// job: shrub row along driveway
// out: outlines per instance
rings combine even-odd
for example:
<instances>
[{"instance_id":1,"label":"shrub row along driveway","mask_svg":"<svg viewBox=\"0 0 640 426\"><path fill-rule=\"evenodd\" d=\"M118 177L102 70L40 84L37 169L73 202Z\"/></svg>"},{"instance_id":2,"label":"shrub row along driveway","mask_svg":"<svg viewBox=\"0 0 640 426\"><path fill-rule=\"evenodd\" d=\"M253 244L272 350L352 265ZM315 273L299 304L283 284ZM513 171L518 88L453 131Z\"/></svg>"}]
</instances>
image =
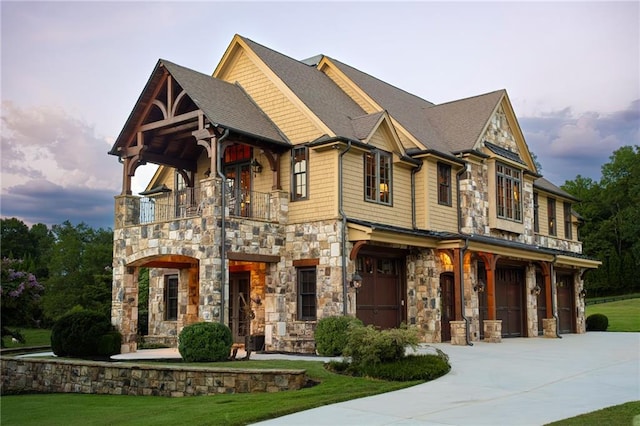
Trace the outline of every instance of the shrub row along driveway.
<instances>
[{"instance_id":1,"label":"shrub row along driveway","mask_svg":"<svg viewBox=\"0 0 640 426\"><path fill-rule=\"evenodd\" d=\"M621 333L591 332L583 335L563 335L562 339L529 338L505 339L500 344L477 342L472 346L454 346L447 344L432 344L449 354L452 369L450 373L434 381L398 391L318 408L263 422L260 425L421 425L539 425L629 401L640 400L640 333Z\"/></svg>"}]
</instances>

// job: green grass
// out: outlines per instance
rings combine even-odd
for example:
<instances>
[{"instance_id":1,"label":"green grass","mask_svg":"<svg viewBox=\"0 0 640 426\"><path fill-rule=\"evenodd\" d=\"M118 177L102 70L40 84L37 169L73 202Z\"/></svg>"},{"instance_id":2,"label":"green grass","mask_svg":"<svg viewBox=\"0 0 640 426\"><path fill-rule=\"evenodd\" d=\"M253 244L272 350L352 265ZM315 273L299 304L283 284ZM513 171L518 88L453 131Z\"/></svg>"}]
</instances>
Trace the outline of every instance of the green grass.
<instances>
[{"instance_id":1,"label":"green grass","mask_svg":"<svg viewBox=\"0 0 640 426\"><path fill-rule=\"evenodd\" d=\"M617 425L640 426L640 400L610 407L585 414L551 423L545 426L584 426ZM634 419L637 415L638 419Z\"/></svg>"},{"instance_id":2,"label":"green grass","mask_svg":"<svg viewBox=\"0 0 640 426\"><path fill-rule=\"evenodd\" d=\"M590 305L586 306L586 316L598 313L606 315L609 321L609 326L607 331L614 332L640 332L640 298L634 298L613 302Z\"/></svg>"},{"instance_id":3,"label":"green grass","mask_svg":"<svg viewBox=\"0 0 640 426\"><path fill-rule=\"evenodd\" d=\"M295 369L305 369L310 379L321 383L315 386L297 391L271 393L237 394L177 398L66 394L28 395L2 395L2 424L39 425L169 425L184 424L187 418L190 425L243 425L320 406L391 391L415 385L421 382L393 382L364 378L344 376L330 372L325 369L322 362L278 360L263 361L262 360L208 364L198 362L198 366L211 365L217 367Z\"/></svg>"},{"instance_id":4,"label":"green grass","mask_svg":"<svg viewBox=\"0 0 640 426\"><path fill-rule=\"evenodd\" d=\"M21 347L44 346L50 346L51 342L50 339L51 333L51 329L34 329L14 327L9 326L8 329L19 331L25 338L25 343L16 343L12 341L10 336L6 336L2 339L5 348L17 348Z\"/></svg>"}]
</instances>

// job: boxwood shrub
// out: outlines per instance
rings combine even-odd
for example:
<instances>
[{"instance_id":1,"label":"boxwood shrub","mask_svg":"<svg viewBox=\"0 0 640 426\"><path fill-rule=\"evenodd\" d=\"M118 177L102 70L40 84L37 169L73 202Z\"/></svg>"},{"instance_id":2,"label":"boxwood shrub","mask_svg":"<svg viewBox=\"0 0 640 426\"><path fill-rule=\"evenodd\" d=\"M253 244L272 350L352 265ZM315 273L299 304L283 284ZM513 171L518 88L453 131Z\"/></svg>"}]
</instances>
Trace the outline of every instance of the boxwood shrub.
<instances>
[{"instance_id":1,"label":"boxwood shrub","mask_svg":"<svg viewBox=\"0 0 640 426\"><path fill-rule=\"evenodd\" d=\"M314 337L316 344L316 350L319 355L324 356L338 356L342 354L347 342L347 333L350 326L356 327L363 326L362 321L354 317L348 316L334 316L323 318L319 320L316 326Z\"/></svg>"},{"instance_id":2,"label":"boxwood shrub","mask_svg":"<svg viewBox=\"0 0 640 426\"><path fill-rule=\"evenodd\" d=\"M51 335L51 342L52 350L57 356L68 357L90 357L116 354L120 352L121 336L119 332L115 330L107 316L98 312L81 308L73 310L61 316L53 325Z\"/></svg>"},{"instance_id":3,"label":"boxwood shrub","mask_svg":"<svg viewBox=\"0 0 640 426\"><path fill-rule=\"evenodd\" d=\"M229 358L232 344L232 334L230 328L224 324L220 323L204 322L199 322L187 326L180 332L178 350L184 361L189 362L213 362L224 361Z\"/></svg>"},{"instance_id":4,"label":"boxwood shrub","mask_svg":"<svg viewBox=\"0 0 640 426\"><path fill-rule=\"evenodd\" d=\"M603 314L596 313L596 314L589 315L586 319L586 331L606 331L608 327L608 317Z\"/></svg>"},{"instance_id":5,"label":"boxwood shrub","mask_svg":"<svg viewBox=\"0 0 640 426\"><path fill-rule=\"evenodd\" d=\"M381 363L362 365L359 372L361 376L367 376L384 380L397 381L413 381L417 380L428 381L435 379L444 375L450 371L451 367L446 359L437 355L427 354L425 355L409 355L398 360Z\"/></svg>"}]
</instances>

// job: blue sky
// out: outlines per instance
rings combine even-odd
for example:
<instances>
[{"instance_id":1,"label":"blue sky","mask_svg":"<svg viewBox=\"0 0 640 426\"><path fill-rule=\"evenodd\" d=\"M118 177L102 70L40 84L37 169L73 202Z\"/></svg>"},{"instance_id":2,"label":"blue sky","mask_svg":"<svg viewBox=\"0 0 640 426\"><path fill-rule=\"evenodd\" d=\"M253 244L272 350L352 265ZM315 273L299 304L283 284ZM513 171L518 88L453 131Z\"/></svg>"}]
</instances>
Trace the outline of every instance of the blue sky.
<instances>
[{"instance_id":1,"label":"blue sky","mask_svg":"<svg viewBox=\"0 0 640 426\"><path fill-rule=\"evenodd\" d=\"M113 197L120 192L122 170L117 158L106 154L124 124L159 57L205 73L212 73L232 38L237 33L299 60L323 53L437 104L506 88L529 147L537 155L545 177L559 185L579 174L599 181L600 168L620 145L640 145L640 2L630 2L232 2L4 2L0 3L1 31L1 77L2 123L0 216L19 218L27 223L57 224L66 220L98 227L113 227ZM138 170L133 191L141 190L153 169L147 166Z\"/></svg>"}]
</instances>

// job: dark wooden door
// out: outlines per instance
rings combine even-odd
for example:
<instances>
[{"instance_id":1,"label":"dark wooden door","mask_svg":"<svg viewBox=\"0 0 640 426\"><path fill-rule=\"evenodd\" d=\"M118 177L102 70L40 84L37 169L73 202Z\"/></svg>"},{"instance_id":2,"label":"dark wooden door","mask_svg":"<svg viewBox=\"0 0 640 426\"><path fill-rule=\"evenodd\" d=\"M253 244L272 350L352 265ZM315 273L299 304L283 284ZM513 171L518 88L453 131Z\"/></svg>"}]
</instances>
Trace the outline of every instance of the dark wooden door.
<instances>
[{"instance_id":1,"label":"dark wooden door","mask_svg":"<svg viewBox=\"0 0 640 426\"><path fill-rule=\"evenodd\" d=\"M502 267L496 269L495 277L496 313L497 319L502 320L502 337L518 337L523 335L524 312L523 308L524 290L525 285L524 274L522 268L514 268Z\"/></svg>"},{"instance_id":2,"label":"dark wooden door","mask_svg":"<svg viewBox=\"0 0 640 426\"><path fill-rule=\"evenodd\" d=\"M544 335L543 323L542 319L547 318L546 295L546 286L544 282L544 279L541 273L536 273L536 285L540 288L540 292L537 296L537 306L538 328L538 335Z\"/></svg>"},{"instance_id":3,"label":"dark wooden door","mask_svg":"<svg viewBox=\"0 0 640 426\"><path fill-rule=\"evenodd\" d=\"M557 274L557 301L559 325L559 334L574 332L575 326L574 304L573 300L574 296L573 291L572 276L568 274Z\"/></svg>"},{"instance_id":4,"label":"dark wooden door","mask_svg":"<svg viewBox=\"0 0 640 426\"><path fill-rule=\"evenodd\" d=\"M229 296L230 304L230 311L229 326L232 332L234 343L245 343L245 337L249 334L251 317L248 315L250 307L250 272L244 272L242 273L233 273L229 275L229 286L230 292Z\"/></svg>"},{"instance_id":5,"label":"dark wooden door","mask_svg":"<svg viewBox=\"0 0 640 426\"><path fill-rule=\"evenodd\" d=\"M384 329L398 327L402 321L403 317L401 290L400 264L398 259L377 257L370 255L358 256L357 263L357 268L363 279L361 288L358 290L356 302L356 316L366 325L372 325Z\"/></svg>"},{"instance_id":6,"label":"dark wooden door","mask_svg":"<svg viewBox=\"0 0 640 426\"><path fill-rule=\"evenodd\" d=\"M453 274L441 274L440 279L441 305L441 341L443 342L451 340L451 332L450 321L455 320L455 311L454 282L454 278Z\"/></svg>"}]
</instances>

